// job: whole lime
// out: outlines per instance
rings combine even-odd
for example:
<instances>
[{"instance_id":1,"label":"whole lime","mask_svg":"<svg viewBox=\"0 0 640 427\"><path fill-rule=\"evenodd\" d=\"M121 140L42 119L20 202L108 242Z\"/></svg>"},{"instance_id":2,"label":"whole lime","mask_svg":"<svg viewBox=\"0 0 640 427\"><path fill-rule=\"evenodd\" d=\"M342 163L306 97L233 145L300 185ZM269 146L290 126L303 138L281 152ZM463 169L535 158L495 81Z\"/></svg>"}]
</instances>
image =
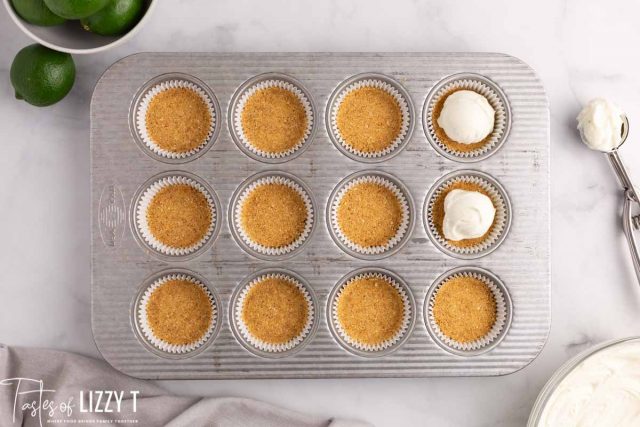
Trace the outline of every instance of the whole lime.
<instances>
[{"instance_id":1,"label":"whole lime","mask_svg":"<svg viewBox=\"0 0 640 427\"><path fill-rule=\"evenodd\" d=\"M44 0L44 2L51 11L57 15L67 19L81 19L89 16L97 12L107 6L110 0Z\"/></svg>"},{"instance_id":2,"label":"whole lime","mask_svg":"<svg viewBox=\"0 0 640 427\"><path fill-rule=\"evenodd\" d=\"M64 98L72 88L75 80L75 65L71 55L53 50L38 44L34 44L24 48L16 55L11 66L10 73L11 82L15 90L16 99L23 99L30 104L37 106L46 106L54 104Z\"/></svg>"},{"instance_id":3,"label":"whole lime","mask_svg":"<svg viewBox=\"0 0 640 427\"><path fill-rule=\"evenodd\" d=\"M94 33L105 36L115 36L125 34L138 23L143 13L144 5L143 0L112 0L106 7L94 14L81 20L83 28Z\"/></svg>"},{"instance_id":4,"label":"whole lime","mask_svg":"<svg viewBox=\"0 0 640 427\"><path fill-rule=\"evenodd\" d=\"M67 20L53 13L45 4L43 0L12 0L11 2L16 13L25 21L32 24L42 26L53 26L62 24Z\"/></svg>"}]
</instances>

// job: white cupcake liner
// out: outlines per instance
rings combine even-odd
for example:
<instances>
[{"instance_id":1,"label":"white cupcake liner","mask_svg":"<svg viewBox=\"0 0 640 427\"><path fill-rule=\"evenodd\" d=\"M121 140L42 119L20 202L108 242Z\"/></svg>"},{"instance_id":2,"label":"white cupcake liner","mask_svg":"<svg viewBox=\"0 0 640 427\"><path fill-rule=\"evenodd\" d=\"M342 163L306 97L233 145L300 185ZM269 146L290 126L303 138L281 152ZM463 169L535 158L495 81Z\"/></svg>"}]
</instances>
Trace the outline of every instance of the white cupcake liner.
<instances>
[{"instance_id":1,"label":"white cupcake liner","mask_svg":"<svg viewBox=\"0 0 640 427\"><path fill-rule=\"evenodd\" d=\"M316 314L313 301L309 291L306 286L290 275L282 273L266 273L254 279L243 287L236 300L233 311L237 329L240 334L246 343L258 350L269 353L279 353L288 352L304 342L310 335L315 319ZM250 290L257 284L268 279L281 279L291 283L297 287L303 295L307 303L307 320L301 333L292 339L284 343L274 344L266 342L252 335L242 318L242 314L245 300Z\"/></svg>"},{"instance_id":2,"label":"white cupcake liner","mask_svg":"<svg viewBox=\"0 0 640 427\"><path fill-rule=\"evenodd\" d=\"M290 156L300 149L303 145L309 142L314 124L314 114L311 102L301 88L287 81L278 79L269 79L257 83L251 86L244 91L238 100L233 110L233 129L237 138L246 149L258 156L269 159L281 159ZM257 92L263 89L277 87L287 90L296 96L304 108L307 120L307 124L304 135L298 143L289 149L282 152L270 153L259 149L253 145L245 134L242 125L242 113L249 98Z\"/></svg>"},{"instance_id":3,"label":"white cupcake liner","mask_svg":"<svg viewBox=\"0 0 640 427\"><path fill-rule=\"evenodd\" d=\"M260 178L254 181L245 188L239 196L233 210L233 216L234 226L241 240L252 250L257 253L268 256L280 256L288 254L302 245L310 235L315 219L315 214L310 196L302 186L293 180L283 176L275 175ZM262 245L252 240L242 227L242 210L243 206L251 192L260 186L270 184L278 184L287 186L297 192L303 200L307 211L307 218L305 226L300 236L293 242L286 246L274 248Z\"/></svg>"},{"instance_id":4,"label":"white cupcake liner","mask_svg":"<svg viewBox=\"0 0 640 427\"><path fill-rule=\"evenodd\" d=\"M371 78L357 81L344 88L339 94L331 107L330 118L331 131L334 137L343 148L349 152L357 156L367 158L378 158L386 156L393 152L401 146L408 136L411 124L411 115L409 105L403 94L393 85L383 80ZM402 116L402 122L399 134L393 142L385 149L377 152L364 152L356 149L347 143L343 138L338 128L337 121L337 115L341 104L349 93L353 91L365 87L372 87L384 90L392 96L397 102L400 108Z\"/></svg>"},{"instance_id":5,"label":"white cupcake liner","mask_svg":"<svg viewBox=\"0 0 640 427\"><path fill-rule=\"evenodd\" d=\"M459 175L452 177L439 185L432 194L428 202L426 215L427 221L427 231L436 242L443 248L453 253L461 255L482 255L495 248L495 246L501 243L501 238L506 231L508 222L507 218L510 216L509 207L500 190L489 181L478 176L470 175ZM494 220L491 231L482 241L475 245L466 247L459 247L451 243L439 231L433 218L433 212L436 202L441 196L452 184L463 182L476 184L482 188L489 196L496 210Z\"/></svg>"},{"instance_id":6,"label":"white cupcake liner","mask_svg":"<svg viewBox=\"0 0 640 427\"><path fill-rule=\"evenodd\" d=\"M142 194L137 204L135 214L137 228L141 237L146 244L156 251L165 255L174 256L182 256L191 254L195 252L205 245L212 236L218 219L217 216L216 206L212 196L200 183L188 177L176 175L159 179L149 186ZM149 227L147 219L147 209L155 196L161 189L171 186L180 184L189 185L203 194L207 201L210 209L211 217L211 221L208 229L203 238L191 246L182 248L173 247L159 241L152 233Z\"/></svg>"},{"instance_id":7,"label":"white cupcake liner","mask_svg":"<svg viewBox=\"0 0 640 427\"><path fill-rule=\"evenodd\" d=\"M366 175L355 178L344 185L337 193L331 203L330 218L331 226L335 235L340 242L354 252L365 255L380 255L385 253L392 249L402 242L408 232L412 214L407 197L403 191L398 185L386 178L376 175ZM343 198L349 190L360 184L365 183L378 184L390 190L396 197L401 206L402 214L401 222L396 233L385 245L381 245L369 247L362 246L350 240L342 231L339 225L338 216L338 209Z\"/></svg>"},{"instance_id":8,"label":"white cupcake liner","mask_svg":"<svg viewBox=\"0 0 640 427\"><path fill-rule=\"evenodd\" d=\"M156 84L147 91L141 99L137 111L135 119L137 133L146 147L154 153L160 156L170 159L183 159L195 154L204 148L210 141L214 132L217 121L216 112L213 101L210 97L199 85L186 80L173 79ZM199 96L205 103L209 110L211 121L209 131L206 137L198 147L186 152L177 152L169 151L158 146L152 139L147 129L146 122L146 116L150 103L154 97L162 92L174 88L183 88L191 90Z\"/></svg>"},{"instance_id":9,"label":"white cupcake liner","mask_svg":"<svg viewBox=\"0 0 640 427\"><path fill-rule=\"evenodd\" d=\"M426 113L426 130L431 141L434 143L443 151L454 157L471 159L477 157L483 156L500 146L502 141L506 136L508 121L507 107L502 97L492 88L480 80L476 80L471 78L462 78L464 79L454 80L438 89L434 96L430 100ZM433 110L443 97L448 95L454 90L470 90L484 96L495 111L494 128L487 142L473 151L459 151L452 148L437 137L435 130L435 121L438 119L433 117Z\"/></svg>"},{"instance_id":10,"label":"white cupcake liner","mask_svg":"<svg viewBox=\"0 0 640 427\"><path fill-rule=\"evenodd\" d=\"M343 341L353 348L360 351L373 353L383 351L388 349L401 341L404 336L408 333L414 309L406 289L392 277L387 274L376 272L357 274L341 284L332 301L331 314L331 320L336 331ZM354 281L369 278L376 278L385 280L398 291L402 299L404 308L402 322L400 327L394 336L380 343L374 345L363 343L349 336L340 323L338 316L338 303L345 287Z\"/></svg>"},{"instance_id":11,"label":"white cupcake liner","mask_svg":"<svg viewBox=\"0 0 640 427\"><path fill-rule=\"evenodd\" d=\"M499 286L490 278L478 272L460 272L446 277L437 284L435 286L427 305L427 321L429 327L442 344L451 349L464 352L471 352L481 350L490 345L498 339L503 331L507 323L507 306L503 292ZM496 305L496 320L490 331L482 338L472 341L464 343L454 340L443 333L436 322L433 311L435 298L442 285L452 278L469 277L477 279L487 285L494 297Z\"/></svg>"},{"instance_id":12,"label":"white cupcake liner","mask_svg":"<svg viewBox=\"0 0 640 427\"><path fill-rule=\"evenodd\" d=\"M145 291L140 299L136 310L139 329L144 339L155 348L160 351L172 354L183 354L191 352L203 346L212 336L217 325L218 317L218 310L217 303L213 295L206 285L191 275L185 274L169 274L154 281ZM199 286L204 290L211 304L212 312L211 320L208 329L202 337L193 343L182 345L171 344L154 335L152 329L147 320L147 306L154 291L166 283L173 280L184 280Z\"/></svg>"}]
</instances>

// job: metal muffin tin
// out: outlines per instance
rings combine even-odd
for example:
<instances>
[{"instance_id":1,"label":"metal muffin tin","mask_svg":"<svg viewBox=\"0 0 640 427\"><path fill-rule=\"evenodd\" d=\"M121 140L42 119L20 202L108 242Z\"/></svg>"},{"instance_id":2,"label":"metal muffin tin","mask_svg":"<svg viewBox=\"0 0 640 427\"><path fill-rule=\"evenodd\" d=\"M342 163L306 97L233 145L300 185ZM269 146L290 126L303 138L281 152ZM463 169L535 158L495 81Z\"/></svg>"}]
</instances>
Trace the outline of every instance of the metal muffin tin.
<instances>
[{"instance_id":1,"label":"metal muffin tin","mask_svg":"<svg viewBox=\"0 0 640 427\"><path fill-rule=\"evenodd\" d=\"M132 376L154 379L385 377L463 376L503 375L516 371L530 363L543 348L550 326L549 206L549 110L543 86L533 70L520 60L503 54L419 53L277 53L142 53L125 58L109 68L96 85L91 104L92 242L92 323L95 341L104 358L118 369ZM501 148L470 168L493 175L510 195L513 222L509 234L497 250L476 260L463 260L445 255L430 242L421 217L427 192L444 174L471 166L440 156L427 141L422 118L413 113L409 142L391 156L375 163L345 155L332 141L325 123L329 97L353 77L368 74L375 78L385 76L401 85L413 106L423 106L431 90L443 80L460 73L474 73L489 78L505 95L512 119L508 137ZM429 336L422 312L427 291L436 278L455 267L478 267L490 271L505 285L512 302L511 325L496 346L477 356L460 356L444 350ZM328 296L342 277L362 268L390 270L409 286L415 305L415 322L405 342L380 357L363 357L345 349L332 335L325 315ZM397 251L382 259L361 259L344 252L332 238L326 222L326 203L338 184L349 175L365 170L375 170L390 174L405 185L413 202L413 227L408 241ZM285 269L298 275L314 290L318 320L314 335L299 351L277 358L262 357L246 348L234 336L229 316L231 294L251 276L264 269ZM315 109L315 134L303 151L277 164L248 156L234 143L226 116L233 96L246 82L268 72L290 76L307 90ZM159 257L136 240L132 214L137 192L151 177L177 171L192 174L208 184L219 199L219 234L210 247L186 259ZM252 175L276 170L294 176L308 186L315 205L315 229L302 249L287 259L261 259L247 253L232 236L228 215L235 189ZM176 358L151 350L138 333L133 308L140 292L151 277L169 269L200 275L215 293L219 304L219 331L199 352ZM200 81L218 102L215 134L207 148L191 158L177 162L153 156L137 142L131 114L149 82L186 75L192 81Z\"/></svg>"}]
</instances>

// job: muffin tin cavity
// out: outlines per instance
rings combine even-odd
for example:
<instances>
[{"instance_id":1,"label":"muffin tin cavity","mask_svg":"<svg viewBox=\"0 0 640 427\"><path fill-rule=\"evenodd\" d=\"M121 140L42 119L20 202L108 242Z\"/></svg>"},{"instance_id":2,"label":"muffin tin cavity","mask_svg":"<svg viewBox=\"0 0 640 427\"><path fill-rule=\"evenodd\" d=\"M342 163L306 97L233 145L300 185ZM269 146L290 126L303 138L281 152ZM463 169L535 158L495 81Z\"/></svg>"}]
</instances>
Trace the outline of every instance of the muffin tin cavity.
<instances>
[{"instance_id":1,"label":"muffin tin cavity","mask_svg":"<svg viewBox=\"0 0 640 427\"><path fill-rule=\"evenodd\" d=\"M170 73L155 77L140 88L131 104L129 114L129 125L133 138L142 151L154 159L166 163L177 164L190 162L203 155L215 142L219 134L221 117L220 106L214 93L205 83L190 75L179 73ZM165 134L168 141L173 140L178 132L184 139L185 132L196 132L192 137L199 140L182 147L170 147L154 138L154 125L161 132ZM176 107L180 105L184 107L182 112ZM179 126L169 126L175 123L180 121ZM156 113L162 117L150 117ZM148 120L154 118L163 120Z\"/></svg>"},{"instance_id":2,"label":"muffin tin cavity","mask_svg":"<svg viewBox=\"0 0 640 427\"><path fill-rule=\"evenodd\" d=\"M496 250L505 240L509 232L512 219L511 204L507 192L497 180L488 174L475 170L459 170L447 174L434 183L430 189L424 202L423 217L424 226L431 242L442 252L452 257L467 260L481 258ZM463 244L457 244L446 239L442 232L443 206L443 200L448 189L455 188L460 185L470 188L470 191L478 191L490 198L495 210L495 215L493 223L486 235L481 238L474 239Z\"/></svg>"},{"instance_id":3,"label":"muffin tin cavity","mask_svg":"<svg viewBox=\"0 0 640 427\"><path fill-rule=\"evenodd\" d=\"M329 327L334 338L344 349L355 355L365 357L379 357L387 355L397 350L409 337L415 324L416 312L415 301L411 290L404 280L394 273L385 269L373 267L367 267L353 271L342 277L334 287L328 297L326 309L326 316ZM344 298L346 287L362 280L380 280L390 285L396 292L403 305L403 312L396 331L388 338L375 344L364 342L357 337L351 336L345 327L341 323L338 306L341 298ZM351 300L367 303L366 299L353 296ZM362 320L363 313L357 313L357 320ZM347 307L343 310L350 311L352 307ZM362 329L371 325L361 325ZM375 285L367 284L364 288ZM371 317L372 323L375 318ZM353 308L354 311L359 309Z\"/></svg>"},{"instance_id":4,"label":"muffin tin cavity","mask_svg":"<svg viewBox=\"0 0 640 427\"><path fill-rule=\"evenodd\" d=\"M229 315L231 329L238 342L247 350L254 355L268 358L282 358L294 355L300 351L312 340L318 325L318 303L314 292L312 288L303 277L291 271L278 268L271 268L262 270L247 277L236 288L231 296ZM286 314L293 316L298 315L292 303L289 310L283 310L282 304L286 304L286 300L276 301L267 301L271 296L264 294L265 289L259 286L279 284L289 284L295 291L299 292L300 300L306 307L306 319L300 321L299 332L292 338L288 339L284 342L270 342L253 334L250 330L257 325L250 325L246 322L244 310L255 310L253 316L260 316L270 309L274 310L276 306L278 313L270 313L271 318L257 320L252 317L251 321L260 322L257 326L262 332L268 331L274 334L273 328L291 327L297 319L283 319L280 315ZM293 295L279 295L290 299ZM259 291L261 295L251 294Z\"/></svg>"},{"instance_id":5,"label":"muffin tin cavity","mask_svg":"<svg viewBox=\"0 0 640 427\"><path fill-rule=\"evenodd\" d=\"M220 329L222 308L215 289L209 285L203 277L194 272L184 269L173 268L158 272L146 278L143 282L133 302L131 312L131 321L137 338L146 349L159 356L172 359L181 359L194 356L205 350L216 338ZM153 312L159 315L165 315L170 311L181 311L178 317L171 317L172 331L175 331L175 323L181 321L193 324L199 321L206 323L203 327L203 333L191 342L180 344L173 343L156 335L154 331L148 316ZM202 296L197 297L202 300L197 306L192 300L191 308L195 306L205 310L205 318L195 318L199 313L187 313L183 311L189 304L183 304L184 300L171 301L172 292L163 292L162 299L156 299L154 293L164 286L171 286L177 283L189 289L190 285L202 291ZM195 294L182 292L175 298L181 298ZM203 306L202 301L207 303L209 311ZM158 309L159 305L164 307Z\"/></svg>"},{"instance_id":6,"label":"muffin tin cavity","mask_svg":"<svg viewBox=\"0 0 640 427\"><path fill-rule=\"evenodd\" d=\"M130 223L137 242L156 257L166 261L184 261L198 256L210 248L219 233L222 216L221 206L215 191L201 178L185 171L169 171L154 176L143 184L134 195L130 216ZM196 236L191 241L174 243L165 238L164 234L184 239L184 234ZM175 203L176 200L188 201L180 206L171 206L161 205L156 207L156 202L166 194L166 204ZM165 217L157 219L156 231L152 216L156 211ZM176 210L170 211L172 207L190 210L181 214ZM167 194L166 192L174 189L183 194ZM169 223L174 220L178 223Z\"/></svg>"},{"instance_id":7,"label":"muffin tin cavity","mask_svg":"<svg viewBox=\"0 0 640 427\"><path fill-rule=\"evenodd\" d=\"M403 183L391 174L381 171L369 170L355 173L347 177L338 184L329 197L326 212L327 225L330 234L336 244L345 252L354 257L367 260L381 259L392 255L401 249L410 237L413 230L415 216L413 200L409 191ZM349 234L342 221L354 222L363 218L350 218L354 215L358 217L359 212L353 212L353 208L359 208L363 210L362 214L372 215L373 220L380 220L380 227L388 227L382 221L388 222L392 218L379 218L381 214L392 214L392 210L396 210L397 218L393 218L396 225L385 242L367 243L363 236L353 237ZM383 198L391 195L394 199L390 207L377 202L388 202ZM382 230L373 230L371 226L362 231L372 235L379 234ZM342 209L351 211L348 218L343 218ZM378 204L377 209L368 208L367 203ZM373 193L376 188L383 191L376 197ZM350 197L357 192L362 193L359 197ZM372 200L361 200L370 196Z\"/></svg>"},{"instance_id":8,"label":"muffin tin cavity","mask_svg":"<svg viewBox=\"0 0 640 427\"><path fill-rule=\"evenodd\" d=\"M463 163L476 162L489 158L501 148L507 139L511 128L512 115L510 105L506 95L496 83L484 76L472 73L461 73L449 76L441 80L430 90L425 101L422 114L423 128L427 139L435 151L447 159ZM439 127L436 115L447 96L459 90L469 90L477 93L485 97L495 112L493 132L480 143L466 145L450 141Z\"/></svg>"},{"instance_id":9,"label":"muffin tin cavity","mask_svg":"<svg viewBox=\"0 0 640 427\"><path fill-rule=\"evenodd\" d=\"M301 83L288 75L277 73L265 73L250 79L240 86L231 99L228 115L228 127L235 143L242 152L253 159L268 163L280 163L288 161L302 154L311 143L316 131L316 110L311 96Z\"/></svg>"},{"instance_id":10,"label":"muffin tin cavity","mask_svg":"<svg viewBox=\"0 0 640 427\"><path fill-rule=\"evenodd\" d=\"M354 160L367 163L383 162L399 154L411 139L415 118L414 108L410 95L397 81L385 75L373 73L365 73L353 76L340 84L331 95L327 103L325 118L326 128L333 143L343 154ZM340 130L347 126L348 134ZM351 142L350 138L359 138Z\"/></svg>"},{"instance_id":11,"label":"muffin tin cavity","mask_svg":"<svg viewBox=\"0 0 640 427\"><path fill-rule=\"evenodd\" d=\"M235 191L229 207L229 222L232 234L239 246L249 254L261 259L273 261L292 257L300 252L310 240L316 221L316 209L312 194L307 185L294 175L279 171L269 171L256 174L243 182ZM286 241L272 241L274 236L279 238L285 233L295 233ZM307 216L301 221L300 215Z\"/></svg>"},{"instance_id":12,"label":"muffin tin cavity","mask_svg":"<svg viewBox=\"0 0 640 427\"><path fill-rule=\"evenodd\" d=\"M432 339L444 350L459 356L476 356L488 352L500 344L509 331L513 315L512 301L508 289L496 275L485 269L474 267L459 267L446 272L436 279L428 290L425 300L423 312L425 324ZM489 332L482 337L468 342L458 342L444 334L438 325L434 315L434 307L436 295L445 283L452 278L469 278L478 280L487 286L493 296L496 308L495 317L495 322Z\"/></svg>"}]
</instances>

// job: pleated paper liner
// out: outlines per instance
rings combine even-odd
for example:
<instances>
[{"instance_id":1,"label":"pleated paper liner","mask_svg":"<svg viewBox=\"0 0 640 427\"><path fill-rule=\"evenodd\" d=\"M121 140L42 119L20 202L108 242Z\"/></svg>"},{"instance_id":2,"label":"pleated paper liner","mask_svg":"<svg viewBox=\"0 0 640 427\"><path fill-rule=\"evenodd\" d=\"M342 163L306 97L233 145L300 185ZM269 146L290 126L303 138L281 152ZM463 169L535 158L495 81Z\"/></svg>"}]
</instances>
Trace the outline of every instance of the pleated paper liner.
<instances>
[{"instance_id":1,"label":"pleated paper liner","mask_svg":"<svg viewBox=\"0 0 640 427\"><path fill-rule=\"evenodd\" d=\"M350 175L338 184L330 196L327 208L327 220L330 233L336 244L349 254L355 257L373 260L387 257L401 249L408 240L412 232L415 216L413 200L407 188L396 178L390 174L380 171L361 171ZM366 247L358 244L349 239L342 231L338 223L337 212L343 197L351 189L361 183L371 183L380 185L388 189L396 196L402 211L402 219L396 234L384 245Z\"/></svg>"},{"instance_id":2,"label":"pleated paper liner","mask_svg":"<svg viewBox=\"0 0 640 427\"><path fill-rule=\"evenodd\" d=\"M236 145L247 155L255 159L269 163L279 163L288 161L302 153L311 142L315 131L315 108L311 97L301 83L290 77L282 74L271 73L258 76L245 83L236 93L231 101L229 113L229 127ZM282 152L268 152L260 149L251 142L244 132L242 124L242 113L247 102L254 94L261 90L273 87L284 89L292 93L299 100L305 111L307 123L304 135L294 146Z\"/></svg>"},{"instance_id":3,"label":"pleated paper liner","mask_svg":"<svg viewBox=\"0 0 640 427\"><path fill-rule=\"evenodd\" d=\"M147 83L138 94L136 99L132 105L131 118L132 131L136 140L144 151L157 160L169 163L183 163L191 161L205 153L215 141L219 133L220 109L217 99L211 90L202 82L194 77L178 73L159 76ZM208 134L197 147L184 152L170 151L161 147L153 140L148 131L146 121L146 115L150 104L154 97L171 88L182 88L190 90L199 96L208 108L211 119Z\"/></svg>"},{"instance_id":4,"label":"pleated paper liner","mask_svg":"<svg viewBox=\"0 0 640 427\"><path fill-rule=\"evenodd\" d=\"M451 353L462 356L475 356L488 352L497 346L506 335L511 324L512 314L512 302L507 288L499 278L487 270L474 267L458 267L443 274L433 283L427 293L425 301L424 314L427 330L436 343L445 350ZM482 338L468 342L458 342L447 336L440 329L434 317L433 311L435 296L445 282L455 277L471 277L482 281L490 290L494 297L496 304L496 320L491 330Z\"/></svg>"},{"instance_id":5,"label":"pleated paper liner","mask_svg":"<svg viewBox=\"0 0 640 427\"><path fill-rule=\"evenodd\" d=\"M281 358L290 356L302 350L312 338L317 328L318 320L316 299L313 291L309 284L300 276L288 270L274 268L260 271L246 279L234 292L231 298L230 315L232 330L237 339L247 350L256 355L268 358ZM270 343L262 340L252 334L243 320L242 315L245 299L252 288L257 284L269 278L279 278L295 285L305 298L307 305L307 320L301 333L292 339L284 343Z\"/></svg>"},{"instance_id":6,"label":"pleated paper liner","mask_svg":"<svg viewBox=\"0 0 640 427\"><path fill-rule=\"evenodd\" d=\"M487 255L497 249L505 239L510 228L512 215L510 202L507 194L503 187L491 176L483 172L471 170L461 170L452 172L439 179L431 188L425 201L424 214L424 221L427 234L434 245L442 252L452 257L464 259L476 259ZM454 245L443 236L439 228L443 224L435 224L433 214L435 205L443 193L454 184L459 182L475 184L484 190L490 198L496 210L493 224L488 235L476 245L463 247Z\"/></svg>"},{"instance_id":7,"label":"pleated paper liner","mask_svg":"<svg viewBox=\"0 0 640 427\"><path fill-rule=\"evenodd\" d=\"M220 308L217 297L201 276L181 268L158 273L146 281L137 298L134 305L134 313L135 323L139 336L153 352L161 356L171 358L178 358L191 357L201 352L215 339L220 328ZM207 330L200 338L191 343L183 345L172 344L156 336L148 322L147 315L147 306L154 291L166 283L173 280L184 280L200 287L205 293L210 302L212 313L210 322Z\"/></svg>"},{"instance_id":8,"label":"pleated paper liner","mask_svg":"<svg viewBox=\"0 0 640 427\"><path fill-rule=\"evenodd\" d=\"M462 162L473 162L485 159L497 152L507 139L511 125L511 113L507 98L503 91L492 81L481 75L468 73L453 75L439 82L429 93L425 102L423 113L423 125L426 136L431 145L438 153L451 160ZM443 98L458 90L470 90L484 96L495 111L494 127L493 131L487 138L485 143L471 151L463 151L456 149L440 139L436 133L437 119L433 113L436 106Z\"/></svg>"},{"instance_id":9,"label":"pleated paper liner","mask_svg":"<svg viewBox=\"0 0 640 427\"><path fill-rule=\"evenodd\" d=\"M240 185L232 199L229 215L229 219L234 237L240 246L248 253L262 259L273 260L288 258L298 253L308 241L315 225L315 207L310 190L296 177L287 173L278 171L258 173ZM286 246L276 247L267 247L253 240L243 228L241 218L243 205L252 191L261 186L269 184L279 184L284 185L296 191L302 199L307 211L307 219L301 235L294 241Z\"/></svg>"},{"instance_id":10,"label":"pleated paper liner","mask_svg":"<svg viewBox=\"0 0 640 427\"><path fill-rule=\"evenodd\" d=\"M166 172L155 177L148 181L138 190L135 200L132 222L135 226L136 236L142 245L146 247L159 257L168 260L184 260L189 259L200 254L210 247L219 231L221 214L218 200L213 190L201 179L190 173L174 171L176 172ZM211 221L206 232L198 242L186 247L173 247L162 242L155 237L149 227L147 219L147 210L154 197L159 191L173 185L188 185L200 192L206 199L210 210Z\"/></svg>"},{"instance_id":11,"label":"pleated paper liner","mask_svg":"<svg viewBox=\"0 0 640 427\"><path fill-rule=\"evenodd\" d=\"M398 82L384 75L372 73L367 73L354 76L341 84L331 96L327 105L326 120L326 125L333 143L342 153L355 160L369 163L380 162L391 158L400 153L409 141L413 132L414 114L414 108L410 96ZM337 115L341 104L350 92L365 87L369 87L381 89L391 95L399 105L402 116L402 122L400 132L390 145L381 151L373 152L367 152L361 151L347 143L340 133L337 123Z\"/></svg>"},{"instance_id":12,"label":"pleated paper liner","mask_svg":"<svg viewBox=\"0 0 640 427\"><path fill-rule=\"evenodd\" d=\"M414 326L416 313L415 302L413 295L408 285L397 275L386 269L371 267L366 267L354 271L343 277L334 287L328 298L326 314L330 329L334 337L343 348L356 355L366 357L379 357L387 355L397 350L409 337ZM375 345L361 342L349 336L340 323L337 312L338 301L346 285L355 280L364 279L373 277L380 278L388 282L398 291L403 301L404 309L402 324L393 337Z\"/></svg>"}]
</instances>

